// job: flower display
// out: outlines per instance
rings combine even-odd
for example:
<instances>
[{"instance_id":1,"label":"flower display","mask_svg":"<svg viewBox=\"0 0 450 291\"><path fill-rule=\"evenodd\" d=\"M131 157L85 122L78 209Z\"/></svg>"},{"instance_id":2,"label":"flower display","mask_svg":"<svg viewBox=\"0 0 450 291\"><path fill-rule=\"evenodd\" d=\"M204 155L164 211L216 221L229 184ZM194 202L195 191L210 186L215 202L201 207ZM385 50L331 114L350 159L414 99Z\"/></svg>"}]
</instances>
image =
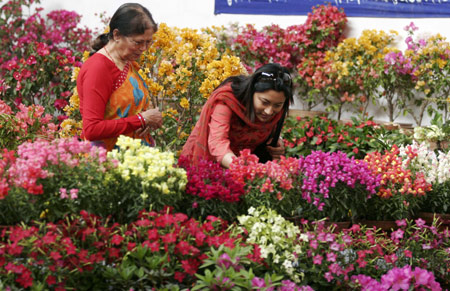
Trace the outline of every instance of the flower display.
<instances>
[{"instance_id":1,"label":"flower display","mask_svg":"<svg viewBox=\"0 0 450 291\"><path fill-rule=\"evenodd\" d=\"M389 46L393 43L397 34L394 30L388 33L383 31L371 30L365 30L359 38L348 38L339 43L336 48L326 52L325 62L332 60L331 78L335 81L329 85L330 100L326 100L325 105L330 104L328 109L338 112L338 119L340 119L344 105L351 105L355 106L360 115L365 118L367 114L367 107L376 97L376 91L379 84L379 80L383 57L389 50Z\"/></svg>"},{"instance_id":2,"label":"flower display","mask_svg":"<svg viewBox=\"0 0 450 291\"><path fill-rule=\"evenodd\" d=\"M0 132L0 148L15 149L24 142L34 140L38 138L45 139L51 139L56 138L58 126L52 122L52 116L48 114L44 114L45 108L39 105L35 105L25 106L23 103L18 105L18 111L14 112L4 101L0 99L0 119L1 123Z\"/></svg>"},{"instance_id":3,"label":"flower display","mask_svg":"<svg viewBox=\"0 0 450 291\"><path fill-rule=\"evenodd\" d=\"M178 165L186 170L187 177L186 194L186 203L191 206L187 213L192 217L205 217L208 215L216 215L228 221L233 221L237 215L246 210L242 202L245 193L243 184L235 180L228 170L222 168L220 164L207 160L200 160L197 165L191 165L188 158L181 156L178 161Z\"/></svg>"},{"instance_id":4,"label":"flower display","mask_svg":"<svg viewBox=\"0 0 450 291\"><path fill-rule=\"evenodd\" d=\"M258 162L258 157L250 153L250 150L246 149L240 152L240 156L234 159L230 166L229 171L233 179L239 183L243 184L246 194L243 198L247 208L252 206L254 207L263 206L270 207L283 215L292 216L301 198L296 191L300 184L300 168L297 159L293 158L285 158L283 157L279 160L270 161L264 164Z\"/></svg>"},{"instance_id":5,"label":"flower display","mask_svg":"<svg viewBox=\"0 0 450 291\"><path fill-rule=\"evenodd\" d=\"M1 215L1 225L14 223L22 221L27 222L40 218L52 221L59 219L68 214L82 210L101 209L96 203L102 200L97 187L103 184L106 171L114 167L107 159L105 150L94 147L88 142L79 141L74 139L37 140L33 142L26 142L20 145L15 153L6 151L1 154L3 163L7 168L2 171L1 181L9 185L9 190L5 191L5 186L3 186L3 198L0 202Z\"/></svg>"},{"instance_id":6,"label":"flower display","mask_svg":"<svg viewBox=\"0 0 450 291\"><path fill-rule=\"evenodd\" d=\"M203 222L196 221L181 213L161 212L142 212L138 219L127 225L107 225L98 217L83 211L79 215L73 216L69 219L52 224L42 224L30 227L16 226L0 233L0 273L1 279L0 286L6 290L11 286L26 288L33 286L44 286L61 290L69 290L83 285L90 289L100 290L109 288L142 290L154 287L159 289L176 284L190 285L195 281L195 274L206 257L204 253L212 247L218 248L221 244L232 248L239 237L224 230L226 223L215 217L210 217ZM31 260L21 260L29 256ZM138 271L145 268L147 272Z\"/></svg>"},{"instance_id":7,"label":"flower display","mask_svg":"<svg viewBox=\"0 0 450 291\"><path fill-rule=\"evenodd\" d=\"M349 156L353 156L360 159L364 158L367 153L374 151L382 151L390 148L392 143L401 145L409 143L409 139L404 134L400 134L399 130L393 130L387 131L381 126L371 120L363 121L352 118L352 120L344 123L321 116L316 116L311 118L293 117L288 117L285 122L282 133L287 156L307 156L313 151L322 151L333 152L340 151L344 152Z\"/></svg>"},{"instance_id":8,"label":"flower display","mask_svg":"<svg viewBox=\"0 0 450 291\"><path fill-rule=\"evenodd\" d=\"M125 136L120 136L117 142L118 149L114 149L107 154L109 158L119 161L116 170L126 182L133 178L138 178L137 183L139 183L142 190L142 197L144 201L148 201L155 204L154 207L162 209L166 205L170 205L170 201L176 201L181 198L187 182L186 171L175 166L176 163L174 154L170 152L161 152L159 149L147 146L142 144L140 139L135 139Z\"/></svg>"},{"instance_id":9,"label":"flower display","mask_svg":"<svg viewBox=\"0 0 450 291\"><path fill-rule=\"evenodd\" d=\"M425 173L421 171L414 172L403 165L403 159L399 156L400 152L398 146L394 145L390 151L386 151L384 155L378 152L369 153L364 159L367 163L371 172L382 175L381 184L374 203L379 203L382 210L378 213L374 213L375 216L383 216L396 217L397 219L406 218L417 210L420 197L426 195L426 193L432 189L432 185L428 183L425 177Z\"/></svg>"},{"instance_id":10,"label":"flower display","mask_svg":"<svg viewBox=\"0 0 450 291\"><path fill-rule=\"evenodd\" d=\"M247 73L237 57L226 53L220 54L215 45L217 41L211 34L199 33L194 29L170 27L162 23L153 37L153 44L141 58L141 74L147 83L154 105L163 112L163 126L155 134L157 146L174 151L179 150L186 140L195 124L194 118L213 90L227 77Z\"/></svg>"},{"instance_id":11,"label":"flower display","mask_svg":"<svg viewBox=\"0 0 450 291\"><path fill-rule=\"evenodd\" d=\"M400 155L403 161L403 166L415 172L423 172L425 175L426 182L432 185L431 190L427 192L423 199L421 206L421 210L437 213L448 213L450 210L449 206L450 204L450 153L445 153L441 151L437 154L429 148L426 143L412 143L414 144L404 147L400 147Z\"/></svg>"},{"instance_id":12,"label":"flower display","mask_svg":"<svg viewBox=\"0 0 450 291\"><path fill-rule=\"evenodd\" d=\"M78 27L82 16L65 10L55 10L50 12L44 17L41 13L42 7L32 7L35 1L26 0L24 1L9 1L3 5L0 14L0 37L1 41L0 50L1 69L0 76L0 97L11 106L22 103L26 106L34 105L40 105L44 107L46 112L56 116L62 114L62 109L67 103L67 99L70 94L70 89L74 84L70 77L72 67L80 65L80 52L88 49L92 31L87 28ZM29 10L29 15L23 12Z\"/></svg>"},{"instance_id":13,"label":"flower display","mask_svg":"<svg viewBox=\"0 0 450 291\"><path fill-rule=\"evenodd\" d=\"M308 156L299 158L300 171L302 177L301 194L302 198L306 203L302 203L303 209L299 209L300 215L304 217L312 216L316 219L328 216L332 221L347 221L351 218L353 220L363 215L365 211L362 206L376 193L379 186L381 177L377 174L373 173L365 162L350 158L346 154L342 152L329 153L320 151L314 151ZM314 208L310 207L314 204Z\"/></svg>"},{"instance_id":14,"label":"flower display","mask_svg":"<svg viewBox=\"0 0 450 291\"><path fill-rule=\"evenodd\" d=\"M433 286L439 290L441 284L448 284L448 277L446 273L449 266L448 251L440 251L441 247L447 248L449 241L448 230L443 232L437 232L436 225L429 226L425 225L423 220L400 220L396 221L399 228L394 232L389 233L355 224L349 229L335 234L328 228L324 228L323 222L311 226L304 224L307 240L299 242L302 248L298 258L298 264L295 264L297 270L304 273L304 283L316 290L328 287L339 286L343 288L347 287L358 290L391 290L392 284L404 280L408 287L415 284L415 276L410 273L405 277L408 271L416 270L417 274L423 274L422 281L416 283L430 287ZM387 289L370 289L379 281L386 283ZM439 271L439 264L443 264L443 268ZM435 276L430 276L432 271Z\"/></svg>"},{"instance_id":15,"label":"flower display","mask_svg":"<svg viewBox=\"0 0 450 291\"><path fill-rule=\"evenodd\" d=\"M301 234L299 228L295 226L292 222L287 221L275 211L264 207L255 208L251 207L248 210L248 215L243 215L238 217L239 225L244 230L249 233L245 241L259 245L261 256L271 267L275 271L282 270L282 272L288 274L294 282L300 282L303 274L294 273L293 263L302 249L294 243L299 240L303 241L307 240L306 236Z\"/></svg>"}]
</instances>

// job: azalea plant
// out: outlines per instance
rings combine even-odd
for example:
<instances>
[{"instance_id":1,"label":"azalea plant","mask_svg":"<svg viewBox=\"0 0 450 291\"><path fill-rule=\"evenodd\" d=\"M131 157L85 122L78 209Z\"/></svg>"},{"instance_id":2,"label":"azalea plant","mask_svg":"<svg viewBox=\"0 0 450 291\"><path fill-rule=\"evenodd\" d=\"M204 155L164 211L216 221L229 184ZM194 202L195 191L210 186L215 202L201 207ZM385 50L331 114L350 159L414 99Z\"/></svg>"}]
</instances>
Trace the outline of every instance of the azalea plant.
<instances>
[{"instance_id":1,"label":"azalea plant","mask_svg":"<svg viewBox=\"0 0 450 291\"><path fill-rule=\"evenodd\" d=\"M181 156L178 161L178 165L186 170L187 179L186 194L182 203L184 205L191 205L185 211L191 217L199 218L204 218L209 215L216 215L228 221L234 221L237 215L241 214L246 210L243 202L245 193L243 184L235 180L229 171L225 169L218 163L204 159L199 161L197 165L192 165L187 157Z\"/></svg>"},{"instance_id":2,"label":"azalea plant","mask_svg":"<svg viewBox=\"0 0 450 291\"><path fill-rule=\"evenodd\" d=\"M1 41L0 50L1 71L0 76L0 97L11 106L22 103L27 106L34 105L42 105L49 114L61 115L70 93L70 88L74 86L74 82L71 78L72 67L80 65L80 52L88 49L92 31L87 28L80 28L79 24L81 16L75 13L64 10L51 11L44 17L41 13L43 9L39 7L31 8L33 4L39 4L39 1L21 0L23 1L8 1L2 5L0 13L0 37ZM30 11L28 15L23 11Z\"/></svg>"},{"instance_id":3,"label":"azalea plant","mask_svg":"<svg viewBox=\"0 0 450 291\"><path fill-rule=\"evenodd\" d=\"M301 282L303 278L303 274L299 273L295 273L293 265L301 251L300 247L297 245L297 241L307 240L306 236L301 234L300 229L291 222L286 220L275 211L262 206L257 208L249 207L247 215L238 216L238 228L247 234L246 239L247 243L252 243L258 245L260 249L260 255L264 260L266 264L269 264L269 268L275 272L285 274L292 280L297 283Z\"/></svg>"},{"instance_id":4,"label":"azalea plant","mask_svg":"<svg viewBox=\"0 0 450 291\"><path fill-rule=\"evenodd\" d=\"M152 97L153 105L159 108L163 113L163 125L154 135L158 147L167 150L178 151L185 142L197 120L201 107L215 88L227 77L247 73L237 57L226 53L220 54L215 45L217 40L209 34L201 33L194 29L170 27L162 23L153 37L153 44L141 58L141 72L147 84Z\"/></svg>"},{"instance_id":5,"label":"azalea plant","mask_svg":"<svg viewBox=\"0 0 450 291\"><path fill-rule=\"evenodd\" d=\"M371 30L365 30L359 38L348 38L339 43L336 48L326 52L325 62L332 61L330 73L330 78L334 81L328 85L328 92L330 96L325 105L328 105L327 110L337 112L337 119L340 119L345 106L350 105L350 110L355 109L362 118L367 118L367 109L369 104L376 103L377 96L376 92L378 88L383 66L383 56L390 47L398 34L394 31L387 33L383 31Z\"/></svg>"},{"instance_id":6,"label":"azalea plant","mask_svg":"<svg viewBox=\"0 0 450 291\"><path fill-rule=\"evenodd\" d=\"M143 208L157 210L161 210L167 206L174 206L182 199L187 181L186 172L184 169L176 167L176 161L173 153L169 152L161 152L159 149L142 144L140 139L135 139L124 136L120 136L117 142L118 149L114 149L107 154L109 158L118 162L117 167L112 172L116 171L122 178L120 182L126 184L130 184L130 187L140 195L137 212ZM115 179L113 175L107 179Z\"/></svg>"},{"instance_id":7,"label":"azalea plant","mask_svg":"<svg viewBox=\"0 0 450 291\"><path fill-rule=\"evenodd\" d=\"M426 182L432 185L432 189L423 197L420 208L421 211L439 213L450 213L450 162L450 153L439 152L438 154L434 151L430 149L426 143L413 143L413 144L405 147L401 147L399 154L402 158L404 166L416 172L421 171L425 174Z\"/></svg>"},{"instance_id":8,"label":"azalea plant","mask_svg":"<svg viewBox=\"0 0 450 291\"><path fill-rule=\"evenodd\" d=\"M316 117L309 118L293 117L288 117L285 122L282 133L287 156L307 156L313 151L318 151L333 152L340 151L345 152L348 156L363 159L367 153L375 151L383 151L391 148L393 144L406 145L411 143L411 138L406 135L398 129L389 130L370 120L359 120L355 118L344 123L325 117Z\"/></svg>"},{"instance_id":9,"label":"azalea plant","mask_svg":"<svg viewBox=\"0 0 450 291\"><path fill-rule=\"evenodd\" d=\"M72 215L66 219L55 223L39 223L33 226L16 226L3 230L0 234L0 287L5 290L16 287L23 288L70 290L74 288L88 290L102 290L110 288L125 290L133 289L140 290L155 288L159 290L179 290L184 287L191 286L196 280L195 276L200 266L207 257L205 253L212 247L217 248L222 245L232 248L239 237L224 230L228 225L217 217L210 217L202 222L190 219L184 214L171 212L168 210L160 213L143 211L137 219L126 225L112 224L101 218L83 211L78 215Z\"/></svg>"},{"instance_id":10,"label":"azalea plant","mask_svg":"<svg viewBox=\"0 0 450 291\"><path fill-rule=\"evenodd\" d=\"M399 147L394 145L391 150L387 151L383 154L377 152L369 153L364 159L373 173L381 176L380 187L376 195L372 199L371 213L367 215L377 220L410 218L419 210L421 197L425 196L432 188L431 184L427 182L424 170L415 171L407 167L408 163L404 164L401 156Z\"/></svg>"},{"instance_id":11,"label":"azalea plant","mask_svg":"<svg viewBox=\"0 0 450 291\"><path fill-rule=\"evenodd\" d=\"M326 50L331 47L334 47L343 37L343 33L347 20L346 16L343 10L331 5L318 5L311 8L312 12L308 14L305 23L296 25L289 26L285 29L273 24L265 26L261 29L257 29L254 25L248 24L244 27L240 27L232 40L231 48L242 61L250 72L264 64L271 62L279 63L288 68L294 70L303 57L316 51Z\"/></svg>"},{"instance_id":12,"label":"azalea plant","mask_svg":"<svg viewBox=\"0 0 450 291\"><path fill-rule=\"evenodd\" d=\"M50 221L55 221L62 218L67 214L76 213L82 210L88 210L101 214L109 213L108 204L102 189L106 171L115 168L113 164L107 161L105 149L93 147L89 142L84 142L73 139L56 139L51 141L39 140L24 143L19 146L16 152L5 151L1 154L2 162L4 166L0 180L3 181L3 194L0 200L0 225L8 225L23 222L27 223L40 218Z\"/></svg>"},{"instance_id":13,"label":"azalea plant","mask_svg":"<svg viewBox=\"0 0 450 291\"><path fill-rule=\"evenodd\" d=\"M332 221L355 221L365 216L367 206L372 196L376 193L379 186L381 177L371 171L366 163L349 157L343 152L337 152L333 153L318 151L314 151L308 156L299 158L300 170L302 180L301 191L301 195L303 202L297 211L298 215L303 218L314 219L328 218Z\"/></svg>"},{"instance_id":14,"label":"azalea plant","mask_svg":"<svg viewBox=\"0 0 450 291\"><path fill-rule=\"evenodd\" d=\"M234 159L230 166L229 171L231 176L235 181L244 185L245 193L243 200L246 208L264 206L275 210L282 215L289 217L294 215L295 211L299 204L301 198L296 191L301 184L300 171L298 160L294 158L285 158L283 157L279 160L269 161L265 163L259 163L259 158L255 155L250 153L250 150L246 149L240 152L240 156Z\"/></svg>"},{"instance_id":15,"label":"azalea plant","mask_svg":"<svg viewBox=\"0 0 450 291\"><path fill-rule=\"evenodd\" d=\"M408 34L406 41L407 47L405 54L408 58L414 69L413 74L415 82L415 88L417 92L414 99L415 110L409 113L420 127L426 111L431 116L433 111L440 112L444 122L450 119L448 103L449 104L448 96L450 92L450 84L448 80L448 75L450 72L450 44L444 37L439 34L431 35L431 36L414 39L418 27L412 22L404 28Z\"/></svg>"},{"instance_id":16,"label":"azalea plant","mask_svg":"<svg viewBox=\"0 0 450 291\"><path fill-rule=\"evenodd\" d=\"M206 268L205 275L197 274L198 279L192 290L229 290L235 288L239 288L245 290L268 290L289 291L293 290L298 291L313 291L309 286L298 286L293 282L276 273L272 270L260 264L264 261L257 257L259 253L253 254L251 247L246 247L236 246L232 249L225 248L221 246L216 250L213 248L201 268ZM264 272L265 269L267 271L259 276L256 273ZM211 271L211 267L215 268Z\"/></svg>"},{"instance_id":17,"label":"azalea plant","mask_svg":"<svg viewBox=\"0 0 450 291\"><path fill-rule=\"evenodd\" d=\"M25 106L23 103L18 105L18 111L14 112L4 101L0 99L0 148L5 148L11 150L15 150L22 142L32 141L38 138L50 140L56 138L58 126L52 122L52 116L48 114L44 114L45 108L39 105L35 105Z\"/></svg>"},{"instance_id":18,"label":"azalea plant","mask_svg":"<svg viewBox=\"0 0 450 291\"><path fill-rule=\"evenodd\" d=\"M351 228L335 234L328 228L324 228L323 222L312 226L304 221L304 226L308 239L300 242L303 251L300 253L296 267L298 271L305 274L305 284L309 285L316 290L338 286L343 289L347 287L351 289L355 288L363 290L389 290L398 284L402 284L408 288L423 285L431 290L440 290L449 283L447 274L450 262L448 256L449 235L448 229L442 232L437 230L437 225L427 226L422 219L396 221L398 228L395 232L388 233L380 230L354 224ZM379 284L380 280L388 289L374 289L374 281Z\"/></svg>"}]
</instances>

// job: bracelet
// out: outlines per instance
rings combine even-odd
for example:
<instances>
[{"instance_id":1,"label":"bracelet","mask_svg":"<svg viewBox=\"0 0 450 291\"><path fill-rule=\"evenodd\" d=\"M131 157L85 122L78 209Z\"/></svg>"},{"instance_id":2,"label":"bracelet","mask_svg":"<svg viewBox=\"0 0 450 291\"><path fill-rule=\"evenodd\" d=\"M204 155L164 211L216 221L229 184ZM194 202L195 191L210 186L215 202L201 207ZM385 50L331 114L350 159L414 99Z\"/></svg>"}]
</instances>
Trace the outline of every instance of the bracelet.
<instances>
[{"instance_id":1,"label":"bracelet","mask_svg":"<svg viewBox=\"0 0 450 291\"><path fill-rule=\"evenodd\" d=\"M141 127L144 128L145 128L145 120L141 114L139 112L137 115L141 123Z\"/></svg>"}]
</instances>

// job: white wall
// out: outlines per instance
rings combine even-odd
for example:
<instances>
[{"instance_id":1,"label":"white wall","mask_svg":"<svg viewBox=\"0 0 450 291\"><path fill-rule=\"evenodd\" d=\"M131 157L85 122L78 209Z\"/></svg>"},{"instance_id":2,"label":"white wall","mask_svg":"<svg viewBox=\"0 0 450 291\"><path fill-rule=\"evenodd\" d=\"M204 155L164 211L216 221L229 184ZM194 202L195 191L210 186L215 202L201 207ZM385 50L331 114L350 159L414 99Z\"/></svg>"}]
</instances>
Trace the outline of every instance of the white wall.
<instances>
[{"instance_id":1,"label":"white wall","mask_svg":"<svg viewBox=\"0 0 450 291\"><path fill-rule=\"evenodd\" d=\"M41 0L40 6L44 8L44 13L58 9L63 9L76 12L82 16L81 24L93 29L97 28L104 29L97 14L104 12L110 17L120 5L127 2L136 2L141 4L148 8L153 15L156 22L160 23L164 22L171 26L195 28L200 28L214 25L218 26L236 22L240 24L250 23L260 27L272 24L277 24L283 27L295 24L302 24L306 20L306 16L285 16L263 15L236 15L226 14L214 15L214 0L147 0L143 1L135 0L126 1L120 0L78 0L74 1L64 0ZM450 14L448 18L424 18L420 19L394 18L372 18L348 17L348 26L347 37L359 37L364 29L374 29L387 31L392 30L399 32L399 37L397 45L400 48L404 48L404 39L407 33L402 29L411 22L414 22L419 29L416 35L426 34L434 34L439 33L450 40ZM407 118L399 118L397 122L413 122ZM382 116L380 116L375 119L388 120ZM382 115L382 112L375 113ZM427 123L428 119L424 121Z\"/></svg>"}]
</instances>

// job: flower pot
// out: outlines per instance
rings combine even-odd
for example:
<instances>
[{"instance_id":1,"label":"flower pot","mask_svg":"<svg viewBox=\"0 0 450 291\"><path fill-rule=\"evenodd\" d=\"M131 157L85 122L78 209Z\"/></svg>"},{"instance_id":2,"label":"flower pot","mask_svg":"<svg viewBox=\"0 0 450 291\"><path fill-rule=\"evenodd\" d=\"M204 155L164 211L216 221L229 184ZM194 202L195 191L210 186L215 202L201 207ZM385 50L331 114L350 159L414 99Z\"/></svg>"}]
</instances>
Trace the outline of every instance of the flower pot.
<instances>
[{"instance_id":1,"label":"flower pot","mask_svg":"<svg viewBox=\"0 0 450 291\"><path fill-rule=\"evenodd\" d=\"M380 229L384 231L392 231L397 229L398 228L397 224L393 221L387 220L388 221L380 220L381 221L375 220L362 220L358 222L358 224L367 226L369 228Z\"/></svg>"},{"instance_id":2,"label":"flower pot","mask_svg":"<svg viewBox=\"0 0 450 291\"><path fill-rule=\"evenodd\" d=\"M328 113L324 111L311 111L295 109L289 109L288 115L294 117L305 117L312 118L316 116L322 116L327 117L328 115Z\"/></svg>"},{"instance_id":3,"label":"flower pot","mask_svg":"<svg viewBox=\"0 0 450 291\"><path fill-rule=\"evenodd\" d=\"M422 219L428 224L432 224L435 218L436 219L440 220L441 223L446 224L450 224L450 214L444 214L428 212L420 212L417 214L417 218L421 218Z\"/></svg>"}]
</instances>

